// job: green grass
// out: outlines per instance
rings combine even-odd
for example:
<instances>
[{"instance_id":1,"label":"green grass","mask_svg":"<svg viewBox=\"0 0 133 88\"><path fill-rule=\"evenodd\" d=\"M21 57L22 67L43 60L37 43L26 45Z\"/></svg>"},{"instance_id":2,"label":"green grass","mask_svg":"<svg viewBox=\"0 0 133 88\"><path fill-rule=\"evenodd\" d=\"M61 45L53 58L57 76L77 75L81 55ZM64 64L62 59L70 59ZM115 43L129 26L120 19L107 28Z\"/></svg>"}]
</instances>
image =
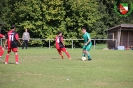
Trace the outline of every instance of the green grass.
<instances>
[{"instance_id":1,"label":"green grass","mask_svg":"<svg viewBox=\"0 0 133 88\"><path fill-rule=\"evenodd\" d=\"M96 44L95 47L96 50L99 50L97 49L101 50L105 48L107 48L107 44ZM94 49L94 45L93 44L92 49Z\"/></svg>"},{"instance_id":2,"label":"green grass","mask_svg":"<svg viewBox=\"0 0 133 88\"><path fill-rule=\"evenodd\" d=\"M19 60L20 64L18 65L14 64L15 61L13 53L10 56L9 61L10 63L6 65L4 63L4 58L0 63L0 88L133 88L133 51L127 51L107 50L91 50L91 55L93 59L92 61L81 61L81 53L82 49L77 49L71 50L73 49L68 49L71 55L72 59L73 60L68 60L64 53L65 59L62 60L55 49L50 49L36 48L31 48L27 50L23 50L19 49ZM5 55L2 57L5 58Z\"/></svg>"}]
</instances>

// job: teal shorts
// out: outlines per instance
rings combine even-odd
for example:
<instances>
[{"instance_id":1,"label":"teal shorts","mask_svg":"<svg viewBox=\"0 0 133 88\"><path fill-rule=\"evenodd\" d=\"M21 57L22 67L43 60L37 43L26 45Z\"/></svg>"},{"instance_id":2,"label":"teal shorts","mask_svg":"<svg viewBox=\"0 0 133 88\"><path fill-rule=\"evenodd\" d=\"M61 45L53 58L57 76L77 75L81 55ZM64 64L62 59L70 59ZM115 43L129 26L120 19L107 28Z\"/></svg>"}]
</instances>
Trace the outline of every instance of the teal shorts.
<instances>
[{"instance_id":1,"label":"teal shorts","mask_svg":"<svg viewBox=\"0 0 133 88\"><path fill-rule=\"evenodd\" d=\"M91 47L92 47L92 43L89 44L85 46L83 46L83 50L90 51Z\"/></svg>"}]
</instances>

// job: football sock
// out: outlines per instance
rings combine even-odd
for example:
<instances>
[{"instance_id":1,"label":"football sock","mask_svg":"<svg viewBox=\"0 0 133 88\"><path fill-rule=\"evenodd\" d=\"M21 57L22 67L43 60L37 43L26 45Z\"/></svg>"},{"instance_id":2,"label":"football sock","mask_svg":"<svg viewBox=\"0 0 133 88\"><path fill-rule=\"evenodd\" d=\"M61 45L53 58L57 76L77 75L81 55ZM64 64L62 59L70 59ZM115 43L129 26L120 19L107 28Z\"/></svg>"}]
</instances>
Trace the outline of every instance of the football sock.
<instances>
[{"instance_id":1,"label":"football sock","mask_svg":"<svg viewBox=\"0 0 133 88\"><path fill-rule=\"evenodd\" d=\"M7 53L5 62L7 62L8 64L9 54L8 55Z\"/></svg>"},{"instance_id":2,"label":"football sock","mask_svg":"<svg viewBox=\"0 0 133 88\"><path fill-rule=\"evenodd\" d=\"M59 51L59 54L62 56L63 55L61 51Z\"/></svg>"},{"instance_id":3,"label":"football sock","mask_svg":"<svg viewBox=\"0 0 133 88\"><path fill-rule=\"evenodd\" d=\"M65 52L68 58L70 58L70 55L67 51Z\"/></svg>"},{"instance_id":4,"label":"football sock","mask_svg":"<svg viewBox=\"0 0 133 88\"><path fill-rule=\"evenodd\" d=\"M62 56L63 56L62 52L58 53Z\"/></svg>"},{"instance_id":5,"label":"football sock","mask_svg":"<svg viewBox=\"0 0 133 88\"><path fill-rule=\"evenodd\" d=\"M85 57L85 54L83 52L82 57Z\"/></svg>"},{"instance_id":6,"label":"football sock","mask_svg":"<svg viewBox=\"0 0 133 88\"><path fill-rule=\"evenodd\" d=\"M91 60L91 57L89 53L88 55L88 59Z\"/></svg>"},{"instance_id":7,"label":"football sock","mask_svg":"<svg viewBox=\"0 0 133 88\"><path fill-rule=\"evenodd\" d=\"M62 55L61 53L61 58L64 59L63 53Z\"/></svg>"},{"instance_id":8,"label":"football sock","mask_svg":"<svg viewBox=\"0 0 133 88\"><path fill-rule=\"evenodd\" d=\"M15 57L17 63L18 61L18 54L15 54Z\"/></svg>"},{"instance_id":9,"label":"football sock","mask_svg":"<svg viewBox=\"0 0 133 88\"><path fill-rule=\"evenodd\" d=\"M61 54L59 55L63 56L62 52L58 54Z\"/></svg>"},{"instance_id":10,"label":"football sock","mask_svg":"<svg viewBox=\"0 0 133 88\"><path fill-rule=\"evenodd\" d=\"M0 53L0 56L2 56L4 52L3 49Z\"/></svg>"}]
</instances>

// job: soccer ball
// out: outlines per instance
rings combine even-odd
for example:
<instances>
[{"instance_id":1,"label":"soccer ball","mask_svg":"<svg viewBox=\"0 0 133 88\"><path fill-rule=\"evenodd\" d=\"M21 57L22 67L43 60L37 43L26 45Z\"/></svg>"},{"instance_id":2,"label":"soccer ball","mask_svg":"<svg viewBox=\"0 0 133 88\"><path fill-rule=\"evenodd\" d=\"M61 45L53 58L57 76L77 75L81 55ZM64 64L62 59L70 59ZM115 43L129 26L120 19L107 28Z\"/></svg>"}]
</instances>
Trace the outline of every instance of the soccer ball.
<instances>
[{"instance_id":1,"label":"soccer ball","mask_svg":"<svg viewBox=\"0 0 133 88\"><path fill-rule=\"evenodd\" d=\"M86 57L82 57L82 61L85 61L86 59Z\"/></svg>"}]
</instances>

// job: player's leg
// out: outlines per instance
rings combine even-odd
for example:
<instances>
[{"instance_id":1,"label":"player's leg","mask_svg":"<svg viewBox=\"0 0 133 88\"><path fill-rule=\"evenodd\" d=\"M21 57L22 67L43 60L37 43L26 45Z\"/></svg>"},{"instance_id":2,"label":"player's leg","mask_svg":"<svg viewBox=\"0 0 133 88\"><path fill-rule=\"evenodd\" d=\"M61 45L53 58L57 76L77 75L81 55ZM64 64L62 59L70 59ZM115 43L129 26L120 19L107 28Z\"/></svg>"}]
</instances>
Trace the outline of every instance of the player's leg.
<instances>
[{"instance_id":1,"label":"player's leg","mask_svg":"<svg viewBox=\"0 0 133 88\"><path fill-rule=\"evenodd\" d=\"M28 44L28 40L25 40L25 45L27 50Z\"/></svg>"},{"instance_id":2,"label":"player's leg","mask_svg":"<svg viewBox=\"0 0 133 88\"><path fill-rule=\"evenodd\" d=\"M88 60L92 60L92 59L89 52L87 51L85 51L87 55L88 59Z\"/></svg>"},{"instance_id":3,"label":"player's leg","mask_svg":"<svg viewBox=\"0 0 133 88\"><path fill-rule=\"evenodd\" d=\"M62 51L66 53L67 57L71 60L70 54L69 53L66 49L65 47L60 49L62 50Z\"/></svg>"},{"instance_id":4,"label":"player's leg","mask_svg":"<svg viewBox=\"0 0 133 88\"><path fill-rule=\"evenodd\" d=\"M85 53L87 54L88 58L88 60L92 60L90 53L87 51L91 51L90 50L92 46L92 44L89 44L86 48Z\"/></svg>"},{"instance_id":5,"label":"player's leg","mask_svg":"<svg viewBox=\"0 0 133 88\"><path fill-rule=\"evenodd\" d=\"M57 50L60 55L63 60L64 58L64 57L62 53L60 48L58 49Z\"/></svg>"},{"instance_id":6,"label":"player's leg","mask_svg":"<svg viewBox=\"0 0 133 88\"><path fill-rule=\"evenodd\" d=\"M2 58L3 53L4 55L4 47L3 49L0 45L0 61Z\"/></svg>"},{"instance_id":7,"label":"player's leg","mask_svg":"<svg viewBox=\"0 0 133 88\"><path fill-rule=\"evenodd\" d=\"M8 64L9 55L11 51L11 48L8 48L8 51L6 55L5 64Z\"/></svg>"},{"instance_id":8,"label":"player's leg","mask_svg":"<svg viewBox=\"0 0 133 88\"><path fill-rule=\"evenodd\" d=\"M82 57L85 57L86 55L86 46L83 46Z\"/></svg>"},{"instance_id":9,"label":"player's leg","mask_svg":"<svg viewBox=\"0 0 133 88\"><path fill-rule=\"evenodd\" d=\"M86 50L83 49L82 53L82 57L86 57Z\"/></svg>"},{"instance_id":10,"label":"player's leg","mask_svg":"<svg viewBox=\"0 0 133 88\"><path fill-rule=\"evenodd\" d=\"M25 40L23 40L22 49L24 49L25 44Z\"/></svg>"},{"instance_id":11,"label":"player's leg","mask_svg":"<svg viewBox=\"0 0 133 88\"><path fill-rule=\"evenodd\" d=\"M20 64L18 62L18 53L17 52L13 52L15 53L16 64Z\"/></svg>"},{"instance_id":12,"label":"player's leg","mask_svg":"<svg viewBox=\"0 0 133 88\"><path fill-rule=\"evenodd\" d=\"M12 51L14 52L16 61L16 64L19 64L18 61L19 63L18 58L18 48L13 48Z\"/></svg>"}]
</instances>

